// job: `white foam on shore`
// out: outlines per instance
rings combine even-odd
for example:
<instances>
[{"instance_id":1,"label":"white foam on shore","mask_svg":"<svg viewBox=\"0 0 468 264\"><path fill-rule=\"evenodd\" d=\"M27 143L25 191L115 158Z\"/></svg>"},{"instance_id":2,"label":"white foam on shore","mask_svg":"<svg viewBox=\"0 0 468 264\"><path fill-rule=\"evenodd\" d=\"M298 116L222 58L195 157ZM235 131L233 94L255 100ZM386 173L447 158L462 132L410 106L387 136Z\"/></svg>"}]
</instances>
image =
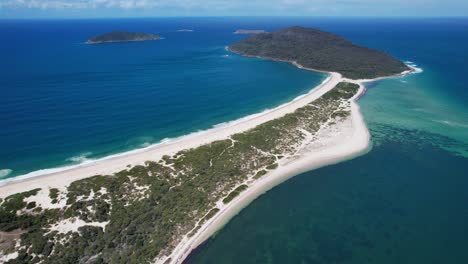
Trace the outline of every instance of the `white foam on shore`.
<instances>
[{"instance_id":1,"label":"white foam on shore","mask_svg":"<svg viewBox=\"0 0 468 264\"><path fill-rule=\"evenodd\" d=\"M82 167L107 160L142 152L144 152L156 147L167 144L189 139L195 137L238 124L258 117L286 106L302 98L310 93L317 88L327 83L332 78L328 75L320 84L316 86L307 93L298 96L288 102L273 108L269 108L254 114L248 115L232 121L224 122L214 125L210 128L205 130L199 130L179 137L171 138L165 138L158 142L153 144L146 142L139 148L132 150L111 155L96 159L90 159L86 157L93 153L87 152L78 156L72 157L66 160L73 162L79 162L79 164L75 164L52 168L42 169L31 172L11 178L0 180L0 187L16 181L23 181L27 179L54 173L65 171Z\"/></svg>"},{"instance_id":2,"label":"white foam on shore","mask_svg":"<svg viewBox=\"0 0 468 264\"><path fill-rule=\"evenodd\" d=\"M413 72L411 73L422 73L423 71L423 69L416 66L419 66L415 63L411 61L405 61L405 64L412 69L413 69Z\"/></svg>"},{"instance_id":3,"label":"white foam on shore","mask_svg":"<svg viewBox=\"0 0 468 264\"><path fill-rule=\"evenodd\" d=\"M1 169L0 172L0 179L7 176L12 173L12 170L10 169Z\"/></svg>"},{"instance_id":4,"label":"white foam on shore","mask_svg":"<svg viewBox=\"0 0 468 264\"><path fill-rule=\"evenodd\" d=\"M151 145L151 143L149 142L143 142L145 143L141 144L141 147L147 147Z\"/></svg>"},{"instance_id":5,"label":"white foam on shore","mask_svg":"<svg viewBox=\"0 0 468 264\"><path fill-rule=\"evenodd\" d=\"M72 157L67 159L67 161L70 161L74 163L82 163L87 161L91 159L86 158L91 155L92 155L92 152L86 152L76 156Z\"/></svg>"}]
</instances>

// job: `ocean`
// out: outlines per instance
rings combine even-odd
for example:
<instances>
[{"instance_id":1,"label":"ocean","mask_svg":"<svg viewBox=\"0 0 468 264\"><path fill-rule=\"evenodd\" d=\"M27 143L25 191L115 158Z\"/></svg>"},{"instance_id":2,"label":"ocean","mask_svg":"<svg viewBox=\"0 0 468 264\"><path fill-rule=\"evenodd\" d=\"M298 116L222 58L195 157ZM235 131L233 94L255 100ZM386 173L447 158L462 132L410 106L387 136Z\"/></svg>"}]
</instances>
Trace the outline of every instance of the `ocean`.
<instances>
[{"instance_id":1,"label":"ocean","mask_svg":"<svg viewBox=\"0 0 468 264\"><path fill-rule=\"evenodd\" d=\"M8 42L0 42L1 70L0 86L3 94L0 98L0 178L4 179L26 174L35 175L46 173L47 169L73 165L148 146L202 130L283 104L308 91L323 81L327 75L298 70L292 65L242 57L227 51L226 46L244 37L233 33L240 25L236 23L219 19L166 19L105 20L0 20L0 34L8 36ZM157 41L95 45L83 44L89 37L113 30L141 31L161 34L164 39ZM179 32L189 28L194 32Z\"/></svg>"},{"instance_id":2,"label":"ocean","mask_svg":"<svg viewBox=\"0 0 468 264\"><path fill-rule=\"evenodd\" d=\"M372 135L373 149L365 156L296 176L258 198L190 256L188 263L468 263L468 176L468 66L468 19L464 18L260 18L174 18L107 20L0 20L0 32L9 36L9 41L0 43L1 66L0 133L0 169L6 178L55 167L76 164L145 146L208 128L282 104L304 93L324 80L325 75L300 70L288 64L241 57L226 51L225 46L243 37L231 33L239 28L272 30L294 25L310 26L339 34L358 44L383 50L421 70L416 74L369 83L367 92L358 102ZM115 29L160 33L165 39L161 41L91 46L82 44L91 35ZM193 29L195 32L176 32L180 29Z\"/></svg>"}]
</instances>

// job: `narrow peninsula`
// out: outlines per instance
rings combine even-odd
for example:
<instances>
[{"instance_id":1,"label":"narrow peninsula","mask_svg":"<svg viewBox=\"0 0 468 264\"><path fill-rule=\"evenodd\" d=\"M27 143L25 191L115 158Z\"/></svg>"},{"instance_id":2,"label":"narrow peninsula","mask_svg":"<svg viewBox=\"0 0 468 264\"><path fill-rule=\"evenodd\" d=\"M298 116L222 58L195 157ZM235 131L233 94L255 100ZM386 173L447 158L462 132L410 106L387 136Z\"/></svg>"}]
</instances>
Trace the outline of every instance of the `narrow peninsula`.
<instances>
[{"instance_id":1,"label":"narrow peninsula","mask_svg":"<svg viewBox=\"0 0 468 264\"><path fill-rule=\"evenodd\" d=\"M158 40L162 38L159 35L155 34L136 32L116 31L98 35L93 37L86 42L88 44L100 44L104 43L123 42L137 42L141 41Z\"/></svg>"},{"instance_id":2,"label":"narrow peninsula","mask_svg":"<svg viewBox=\"0 0 468 264\"><path fill-rule=\"evenodd\" d=\"M199 245L208 238L244 207L264 192L293 176L306 171L361 155L369 149L370 136L356 101L365 89L360 78L375 78L407 73L410 69L386 53L358 46L338 36L313 29L294 27L271 33L260 33L232 45L230 49L241 54L291 62L302 69L326 71L329 78L306 94L290 102L265 112L241 119L235 122L176 140L42 176L4 183L0 188L0 259L4 263L146 263L179 264Z\"/></svg>"}]
</instances>

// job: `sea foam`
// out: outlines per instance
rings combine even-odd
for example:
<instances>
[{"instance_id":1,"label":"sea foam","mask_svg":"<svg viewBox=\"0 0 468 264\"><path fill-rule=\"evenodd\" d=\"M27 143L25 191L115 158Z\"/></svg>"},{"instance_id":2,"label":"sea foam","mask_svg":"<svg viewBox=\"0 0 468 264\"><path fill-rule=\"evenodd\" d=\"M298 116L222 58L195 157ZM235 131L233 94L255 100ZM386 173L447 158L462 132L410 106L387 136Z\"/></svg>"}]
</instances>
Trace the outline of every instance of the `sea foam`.
<instances>
[{"instance_id":1,"label":"sea foam","mask_svg":"<svg viewBox=\"0 0 468 264\"><path fill-rule=\"evenodd\" d=\"M331 76L327 76L323 81L305 94L300 95L288 102L272 108L268 108L260 112L236 119L236 120L220 123L205 130L199 130L179 137L169 138L165 138L154 144L148 144L144 143L141 148L136 149L120 153L110 155L102 158L92 159L87 158L87 156L91 155L91 152L83 153L77 156L72 157L66 160L76 163L59 167L38 170L11 178L3 180L0 180L0 186L10 182L19 181L26 179L73 169L106 160L137 153L143 152L155 147L166 144L172 143L189 138L192 138L209 132L227 127L249 120L259 117L271 111L274 111L302 98L317 88L328 82L331 78Z\"/></svg>"},{"instance_id":2,"label":"sea foam","mask_svg":"<svg viewBox=\"0 0 468 264\"><path fill-rule=\"evenodd\" d=\"M411 61L405 61L405 64L414 70L413 71L412 73L422 73L423 71L423 69L419 67L416 66L419 66L415 63Z\"/></svg>"},{"instance_id":3,"label":"sea foam","mask_svg":"<svg viewBox=\"0 0 468 264\"><path fill-rule=\"evenodd\" d=\"M12 170L10 169L1 169L0 172L0 179L5 177L12 173Z\"/></svg>"},{"instance_id":4,"label":"sea foam","mask_svg":"<svg viewBox=\"0 0 468 264\"><path fill-rule=\"evenodd\" d=\"M70 161L74 163L82 163L89 160L88 157L88 156L92 155L92 152L87 152L83 153L77 156L72 157L67 159L67 161Z\"/></svg>"}]
</instances>

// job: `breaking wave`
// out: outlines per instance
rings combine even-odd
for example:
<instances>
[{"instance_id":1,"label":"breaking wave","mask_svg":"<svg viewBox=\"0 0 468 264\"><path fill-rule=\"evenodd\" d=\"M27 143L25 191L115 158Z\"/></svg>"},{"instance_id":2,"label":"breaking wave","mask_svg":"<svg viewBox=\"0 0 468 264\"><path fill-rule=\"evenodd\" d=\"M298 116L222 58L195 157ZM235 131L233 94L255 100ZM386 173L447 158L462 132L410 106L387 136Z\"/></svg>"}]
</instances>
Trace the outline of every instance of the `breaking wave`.
<instances>
[{"instance_id":1,"label":"breaking wave","mask_svg":"<svg viewBox=\"0 0 468 264\"><path fill-rule=\"evenodd\" d=\"M0 169L0 179L5 177L12 173L12 170L10 169Z\"/></svg>"}]
</instances>

